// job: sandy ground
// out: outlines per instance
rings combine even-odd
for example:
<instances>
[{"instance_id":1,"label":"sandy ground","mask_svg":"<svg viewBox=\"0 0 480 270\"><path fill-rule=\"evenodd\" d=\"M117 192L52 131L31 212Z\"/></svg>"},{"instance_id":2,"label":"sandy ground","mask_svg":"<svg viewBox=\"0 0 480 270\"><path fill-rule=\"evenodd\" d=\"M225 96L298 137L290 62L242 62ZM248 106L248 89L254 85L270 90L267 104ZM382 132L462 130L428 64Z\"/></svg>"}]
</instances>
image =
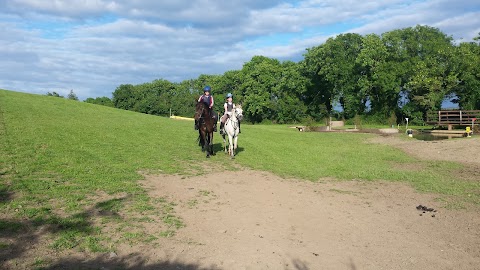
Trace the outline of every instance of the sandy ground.
<instances>
[{"instance_id":1,"label":"sandy ground","mask_svg":"<svg viewBox=\"0 0 480 270\"><path fill-rule=\"evenodd\" d=\"M435 160L452 161L459 162L480 167L480 139L478 135L470 138L461 138L444 140L428 141L417 140L413 138L404 139L397 136L379 136L375 137L370 140L373 143L379 143L393 146L402 150L411 155L421 159Z\"/></svg>"},{"instance_id":2,"label":"sandy ground","mask_svg":"<svg viewBox=\"0 0 480 270\"><path fill-rule=\"evenodd\" d=\"M175 214L183 219L186 227L179 229L174 237L160 239L159 245L123 246L114 254L104 254L96 258L70 258L49 269L82 269L86 268L107 269L263 269L441 269L480 269L480 216L477 208L468 210L450 210L442 208L442 204L435 200L435 195L418 193L406 184L399 183L354 181L342 182L326 179L316 183L292 179L283 179L269 173L247 170L186 178L179 176L149 175L141 183L152 198L165 198L176 203ZM428 142L412 140L407 141L394 136L372 138L369 143L380 143L394 146L422 159L459 161L474 171L480 167L480 138ZM415 208L418 204L434 208L436 212L420 211Z\"/></svg>"},{"instance_id":3,"label":"sandy ground","mask_svg":"<svg viewBox=\"0 0 480 270\"><path fill-rule=\"evenodd\" d=\"M205 177L198 177L182 180L178 177L151 177L145 183L152 196L166 196L170 199L187 202L208 191L208 195L193 208L179 207L177 213L183 217L188 226L180 231L173 242L155 254L159 260L172 259L176 261L196 264L207 269L477 269L480 264L480 217L478 213L440 209L436 212L417 211L416 206L420 204L437 209L437 204L431 195L419 194L404 184L355 182L336 182L330 181L315 183L280 179L274 175L246 170L225 175L220 173Z\"/></svg>"}]
</instances>

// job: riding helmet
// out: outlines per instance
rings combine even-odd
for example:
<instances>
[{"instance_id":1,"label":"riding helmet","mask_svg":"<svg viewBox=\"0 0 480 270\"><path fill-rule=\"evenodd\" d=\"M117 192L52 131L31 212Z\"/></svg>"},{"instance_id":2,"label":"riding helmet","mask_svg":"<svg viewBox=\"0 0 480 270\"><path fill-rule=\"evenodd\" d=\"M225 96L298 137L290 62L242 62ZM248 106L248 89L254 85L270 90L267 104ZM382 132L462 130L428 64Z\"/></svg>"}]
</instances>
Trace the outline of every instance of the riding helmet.
<instances>
[{"instance_id":1,"label":"riding helmet","mask_svg":"<svg viewBox=\"0 0 480 270\"><path fill-rule=\"evenodd\" d=\"M228 98L233 97L232 93L228 93L226 96L226 98Z\"/></svg>"},{"instance_id":2,"label":"riding helmet","mask_svg":"<svg viewBox=\"0 0 480 270\"><path fill-rule=\"evenodd\" d=\"M203 90L205 91L203 92L210 92L211 91L211 87L207 85L208 86L205 86Z\"/></svg>"}]
</instances>

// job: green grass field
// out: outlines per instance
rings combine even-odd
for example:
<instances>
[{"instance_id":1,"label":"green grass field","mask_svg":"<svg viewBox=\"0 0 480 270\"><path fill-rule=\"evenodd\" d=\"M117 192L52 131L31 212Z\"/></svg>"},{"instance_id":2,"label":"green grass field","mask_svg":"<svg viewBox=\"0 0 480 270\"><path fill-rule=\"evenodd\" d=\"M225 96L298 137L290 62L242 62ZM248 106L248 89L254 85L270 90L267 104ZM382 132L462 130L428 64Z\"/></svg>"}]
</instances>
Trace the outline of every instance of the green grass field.
<instances>
[{"instance_id":1,"label":"green grass field","mask_svg":"<svg viewBox=\"0 0 480 270\"><path fill-rule=\"evenodd\" d=\"M257 170L269 171L284 177L292 177L315 181L328 177L343 180L355 179L369 181L383 180L408 182L420 191L436 193L440 198L447 197L464 202L480 204L480 194L471 190L480 190L480 183L458 179L455 174L462 166L452 162L434 162L417 160L392 147L366 143L372 135L364 134L299 132L284 126L243 124L236 160L230 160L221 152L207 160L197 144L197 134L193 128L193 122L169 119L59 98L0 90L0 230L3 237L21 232L24 227L35 228L48 226L53 235L51 248L60 249L78 248L93 251L101 251L114 248L115 240L101 234L106 229L112 230L126 241L151 241L157 237L167 237L173 235L177 229L187 225L175 214L171 202L165 199L153 200L148 197L137 181L143 178L140 172L193 175L209 173L205 165L210 165L211 171L234 170L233 164ZM164 225L158 235L142 235L141 222L159 222ZM100 223L92 223L93 213L103 212ZM221 141L218 132L215 138L215 151L221 151ZM137 213L129 218L121 217L120 212Z\"/></svg>"}]
</instances>

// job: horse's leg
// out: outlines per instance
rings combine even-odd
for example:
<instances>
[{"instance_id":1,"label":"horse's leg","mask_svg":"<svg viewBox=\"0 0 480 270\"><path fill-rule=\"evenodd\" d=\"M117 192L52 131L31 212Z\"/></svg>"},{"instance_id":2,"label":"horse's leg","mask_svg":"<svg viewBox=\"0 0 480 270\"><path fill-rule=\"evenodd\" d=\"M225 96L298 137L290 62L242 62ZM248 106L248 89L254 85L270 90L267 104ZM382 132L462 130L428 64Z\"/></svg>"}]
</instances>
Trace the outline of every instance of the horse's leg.
<instances>
[{"instance_id":1,"label":"horse's leg","mask_svg":"<svg viewBox=\"0 0 480 270\"><path fill-rule=\"evenodd\" d=\"M223 148L225 153L227 153L227 148L225 134L222 135L223 141Z\"/></svg>"},{"instance_id":2,"label":"horse's leg","mask_svg":"<svg viewBox=\"0 0 480 270\"><path fill-rule=\"evenodd\" d=\"M201 130L199 131L200 135L200 144L202 148L202 152L206 151L205 150L205 133Z\"/></svg>"},{"instance_id":3,"label":"horse's leg","mask_svg":"<svg viewBox=\"0 0 480 270\"><path fill-rule=\"evenodd\" d=\"M222 134L224 146L224 151L226 155L228 153L228 149L227 146L228 148L227 142L228 138L227 134L228 134L227 130L228 128L227 123L228 125L228 120L226 120L223 126L223 134Z\"/></svg>"},{"instance_id":4,"label":"horse's leg","mask_svg":"<svg viewBox=\"0 0 480 270\"><path fill-rule=\"evenodd\" d=\"M234 138L234 144L233 151L233 155L235 155L235 152L237 148L238 144L238 133L236 132L237 133L235 137Z\"/></svg>"},{"instance_id":5,"label":"horse's leg","mask_svg":"<svg viewBox=\"0 0 480 270\"><path fill-rule=\"evenodd\" d=\"M229 140L229 153L231 158L234 158L233 149L233 141L234 139L232 135L230 134L228 134Z\"/></svg>"},{"instance_id":6,"label":"horse's leg","mask_svg":"<svg viewBox=\"0 0 480 270\"><path fill-rule=\"evenodd\" d=\"M210 138L209 143L210 151L211 155L215 155L213 147L213 140L214 132L210 133Z\"/></svg>"},{"instance_id":7,"label":"horse's leg","mask_svg":"<svg viewBox=\"0 0 480 270\"><path fill-rule=\"evenodd\" d=\"M209 141L209 135L207 132L205 135L205 140L204 147L206 151L206 158L209 158L210 156Z\"/></svg>"}]
</instances>

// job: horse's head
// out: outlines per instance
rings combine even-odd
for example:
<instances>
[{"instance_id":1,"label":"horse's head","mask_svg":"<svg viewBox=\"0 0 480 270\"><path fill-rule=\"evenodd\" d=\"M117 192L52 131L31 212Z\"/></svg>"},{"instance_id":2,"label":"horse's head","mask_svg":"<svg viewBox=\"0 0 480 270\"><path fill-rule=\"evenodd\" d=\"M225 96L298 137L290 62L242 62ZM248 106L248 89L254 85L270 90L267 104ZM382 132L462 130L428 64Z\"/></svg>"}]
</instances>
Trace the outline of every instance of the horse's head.
<instances>
[{"instance_id":1,"label":"horse's head","mask_svg":"<svg viewBox=\"0 0 480 270\"><path fill-rule=\"evenodd\" d=\"M206 104L203 102L201 101L196 103L195 116L196 119L200 117L206 112L205 107L206 109Z\"/></svg>"},{"instance_id":2,"label":"horse's head","mask_svg":"<svg viewBox=\"0 0 480 270\"><path fill-rule=\"evenodd\" d=\"M243 117L243 110L241 105L236 105L235 109L234 109L236 117L239 121L242 121Z\"/></svg>"},{"instance_id":3,"label":"horse's head","mask_svg":"<svg viewBox=\"0 0 480 270\"><path fill-rule=\"evenodd\" d=\"M196 107L196 112L199 111L201 111L203 107L203 102L201 101L198 102L197 100Z\"/></svg>"}]
</instances>

